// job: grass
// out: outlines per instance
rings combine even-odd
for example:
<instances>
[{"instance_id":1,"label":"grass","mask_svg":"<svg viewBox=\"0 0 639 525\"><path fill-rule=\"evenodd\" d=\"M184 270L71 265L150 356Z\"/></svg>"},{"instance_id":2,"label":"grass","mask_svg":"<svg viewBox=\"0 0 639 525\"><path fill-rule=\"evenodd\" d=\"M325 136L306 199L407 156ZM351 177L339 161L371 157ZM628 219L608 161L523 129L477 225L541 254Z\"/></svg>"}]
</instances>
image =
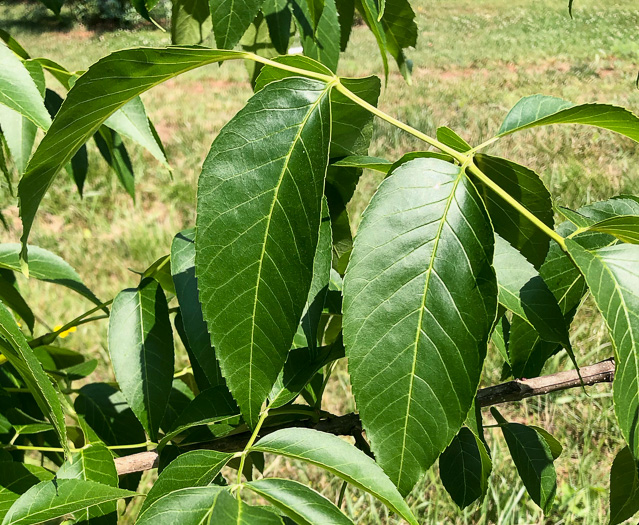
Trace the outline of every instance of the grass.
<instances>
[{"instance_id":1,"label":"grass","mask_svg":"<svg viewBox=\"0 0 639 525\"><path fill-rule=\"evenodd\" d=\"M570 20L564 0L417 0L415 4L420 31L418 48L409 54L415 63L411 87L394 71L382 95L380 108L433 136L437 126L448 125L474 145L494 134L507 111L520 97L535 93L553 94L576 102L601 101L639 109L639 93L634 86L639 48L639 11L634 0L575 2L575 20ZM227 64L200 69L161 85L142 97L163 141L173 170L173 178L146 153L130 146L137 179L136 201L132 203L91 146L92 161L84 199L78 197L71 182L63 172L44 201L30 241L55 252L71 263L100 298L111 299L120 289L137 284L138 277L128 269L142 270L168 251L173 234L194 223L197 176L210 144L222 125L245 103L251 93L242 64ZM614 418L610 386L600 385L585 392L577 390L509 405L501 411L511 420L540 425L552 432L565 447L557 463L559 488L554 508L546 518L526 495L497 429L487 429L494 465L490 492L483 502L460 512L439 483L436 465L408 498L421 523L497 524L598 524L606 522L609 466L622 443ZM504 139L489 150L535 168L559 204L574 207L621 193L636 192L639 182L638 147L630 141L593 128L553 127ZM69 23L59 24L38 7L22 4L0 5L0 27L10 31L33 56L47 56L72 69L81 69L113 50L134 46L166 44L168 35L145 27L135 31L93 32ZM51 326L65 322L89 307L87 303L50 285L20 281L34 312ZM612 354L602 321L588 300L573 325L572 338L579 361L588 365ZM340 74L358 76L382 72L373 38L365 28L357 27L340 67ZM275 458L266 472L309 482L335 501L341 484L315 468ZM424 145L383 123L377 123L370 154L392 159ZM398 523L372 498L348 487L344 507L358 524ZM62 342L108 361L105 323L85 325ZM344 365L339 366L329 385L327 407L339 414L355 409ZM365 173L350 209L355 224L381 179L375 173ZM6 214L12 229L0 232L1 242L16 242L20 229L15 205ZM490 353L483 384L498 382L499 359ZM550 360L545 372L571 368L563 353ZM110 380L109 369L105 365L94 376ZM10 205L15 201L5 192L0 195Z\"/></svg>"}]
</instances>

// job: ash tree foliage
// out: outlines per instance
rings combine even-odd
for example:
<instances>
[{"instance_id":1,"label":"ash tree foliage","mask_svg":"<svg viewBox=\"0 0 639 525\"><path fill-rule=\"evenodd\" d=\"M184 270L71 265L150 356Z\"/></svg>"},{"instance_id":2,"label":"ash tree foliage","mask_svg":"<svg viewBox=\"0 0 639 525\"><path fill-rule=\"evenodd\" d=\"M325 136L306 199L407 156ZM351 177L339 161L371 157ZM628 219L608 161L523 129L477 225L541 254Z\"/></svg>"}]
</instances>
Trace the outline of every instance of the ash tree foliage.
<instances>
[{"instance_id":1,"label":"ash tree foliage","mask_svg":"<svg viewBox=\"0 0 639 525\"><path fill-rule=\"evenodd\" d=\"M505 377L537 377L549 357L564 350L579 367L569 336L570 325L586 294L590 292L610 332L616 365L613 393L619 430L627 444L611 465L610 523L619 523L639 511L639 196L623 195L574 210L558 208L538 175L528 167L484 152L493 142L534 127L571 124L595 126L639 142L639 118L624 108L598 103L577 105L551 96L533 95L520 100L507 114L493 138L474 147L445 126L433 138L377 109L381 85L379 77L341 78L336 73L340 51L346 47L356 11L369 26L381 50L387 76L389 54L407 79L411 67L404 50L415 43L414 12L404 0L175 1L170 35L177 46L117 50L82 71L71 71L47 58L33 58L10 34L0 32L0 164L6 190L18 200L23 237L0 245L0 521L6 525L59 521L116 523L124 511L118 500L140 498L136 523L353 524L337 502L299 481L264 476L265 461L280 456L315 466L377 499L407 524L420 522L404 498L437 461L442 483L461 509L484 499L490 483L491 462L477 393L487 352L499 352ZM139 95L184 72L229 60L245 61L255 93L214 139L199 178L195 224L176 235L167 253L112 299L97 299L74 269L58 255L28 243L40 203L58 177L71 176L82 196L89 158L86 143L92 140L127 192L135 196L135 179L127 147L144 147L167 170L171 166ZM530 497L547 514L558 489L554 463L563 448L545 429L507 421L494 406L490 411ZM56 284L86 298L92 308L54 331L46 332L20 291L18 274ZM113 383L86 380L99 364L79 349L66 348L59 338L84 323L106 318ZM424 149L393 160L367 156L376 117L424 141ZM323 409L324 390L337 361L346 358L359 416L330 414ZM385 173L353 239L347 206L364 169ZM146 495L137 492L141 457L155 457L160 476ZM185 347L191 366L174 371L176 341ZM153 2L133 2L148 19ZM285 55L298 38L305 55ZM217 48L189 44L202 44L212 30ZM358 417L361 422L344 429L342 422ZM353 444L333 434L351 434Z\"/></svg>"}]
</instances>

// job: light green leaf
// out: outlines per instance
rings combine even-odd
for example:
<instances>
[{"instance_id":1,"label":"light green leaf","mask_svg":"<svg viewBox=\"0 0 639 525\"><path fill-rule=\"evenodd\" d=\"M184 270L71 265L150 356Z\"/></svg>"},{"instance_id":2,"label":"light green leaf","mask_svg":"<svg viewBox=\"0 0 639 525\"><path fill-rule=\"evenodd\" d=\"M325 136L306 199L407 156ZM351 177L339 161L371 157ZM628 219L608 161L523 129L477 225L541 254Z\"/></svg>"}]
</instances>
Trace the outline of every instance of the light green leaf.
<instances>
[{"instance_id":1,"label":"light green leaf","mask_svg":"<svg viewBox=\"0 0 639 525\"><path fill-rule=\"evenodd\" d=\"M325 0L305 0L307 6L307 10L310 16L310 20L312 24L314 30L318 28L319 23L325 6Z\"/></svg>"},{"instance_id":2,"label":"light green leaf","mask_svg":"<svg viewBox=\"0 0 639 525\"><path fill-rule=\"evenodd\" d=\"M210 12L212 17L213 27L216 43L219 49L231 50L236 46L258 13L262 4L263 0L243 0L239 1L231 0L210 0Z\"/></svg>"},{"instance_id":3,"label":"light green leaf","mask_svg":"<svg viewBox=\"0 0 639 525\"><path fill-rule=\"evenodd\" d=\"M251 98L245 107L223 128L213 144L199 180L195 264L204 316L222 371L247 423L252 426L256 423L262 404L268 395L283 365L299 323L311 283L321 215L321 204L330 137L329 85L314 80L290 78L269 85Z\"/></svg>"},{"instance_id":4,"label":"light green leaf","mask_svg":"<svg viewBox=\"0 0 639 525\"><path fill-rule=\"evenodd\" d=\"M29 72L22 61L2 42L0 46L0 103L17 112L27 118L42 129L47 130L51 124L51 119L45 107L43 97Z\"/></svg>"},{"instance_id":5,"label":"light green leaf","mask_svg":"<svg viewBox=\"0 0 639 525\"><path fill-rule=\"evenodd\" d=\"M40 364L12 316L0 301L0 346L2 353L15 368L22 377L42 412L53 425L58 435L61 445L69 455L69 447L63 410L56 390Z\"/></svg>"},{"instance_id":6,"label":"light green leaf","mask_svg":"<svg viewBox=\"0 0 639 525\"><path fill-rule=\"evenodd\" d=\"M30 488L40 482L50 480L54 477L53 473L42 467L28 464L9 461L3 461L1 466L2 470L2 474L0 477L0 520L3 520L8 510L19 497Z\"/></svg>"},{"instance_id":7,"label":"light green leaf","mask_svg":"<svg viewBox=\"0 0 639 525\"><path fill-rule=\"evenodd\" d=\"M49 132L38 146L19 185L20 211L23 224L22 242L23 246L22 258L26 260L26 242L40 203L58 173L69 161L80 147L97 131L107 118L132 99L156 85L185 72L207 64L243 57L243 52L199 48L171 48L146 48L117 51L93 64L73 85Z\"/></svg>"},{"instance_id":8,"label":"light green leaf","mask_svg":"<svg viewBox=\"0 0 639 525\"><path fill-rule=\"evenodd\" d=\"M523 255L502 238L496 234L495 246L494 265L497 277L500 304L520 317L537 330L542 339L570 347L569 333L557 300L532 264L527 261ZM516 370L517 356L511 353L513 371L518 378Z\"/></svg>"},{"instance_id":9,"label":"light green leaf","mask_svg":"<svg viewBox=\"0 0 639 525\"><path fill-rule=\"evenodd\" d=\"M626 243L639 244L639 215L620 215L613 217L607 218L588 227L589 231L596 231L609 234L614 236Z\"/></svg>"},{"instance_id":10,"label":"light green leaf","mask_svg":"<svg viewBox=\"0 0 639 525\"><path fill-rule=\"evenodd\" d=\"M357 487L371 494L411 524L416 525L417 521L391 481L374 460L353 446L335 436L309 429L297 428L290 428L276 431L262 438L253 446L254 450L280 455L314 464L329 471Z\"/></svg>"},{"instance_id":11,"label":"light green leaf","mask_svg":"<svg viewBox=\"0 0 639 525\"><path fill-rule=\"evenodd\" d=\"M547 514L552 506L556 491L556 475L551 451L544 437L533 428L517 423L508 423L493 406L491 411L502 431L515 466L532 500Z\"/></svg>"},{"instance_id":12,"label":"light green leaf","mask_svg":"<svg viewBox=\"0 0 639 525\"><path fill-rule=\"evenodd\" d=\"M353 525L352 521L341 512L331 501L312 489L298 482L292 480L272 478L265 478L260 480L247 483L247 487L255 492L292 519L298 524L303 525Z\"/></svg>"},{"instance_id":13,"label":"light green leaf","mask_svg":"<svg viewBox=\"0 0 639 525\"><path fill-rule=\"evenodd\" d=\"M497 136L503 136L517 131L539 126L554 124L579 124L599 127L621 134L639 142L639 118L625 108L606 104L588 104L576 105L560 98L542 95L533 95L522 99L510 110L499 130Z\"/></svg>"},{"instance_id":14,"label":"light green leaf","mask_svg":"<svg viewBox=\"0 0 639 525\"><path fill-rule=\"evenodd\" d=\"M145 108L140 97L138 96L129 101L117 111L107 118L103 124L121 135L128 137L146 149L160 162L168 168L167 162L162 145L158 141L157 136L152 132L149 120L147 116Z\"/></svg>"},{"instance_id":15,"label":"light green leaf","mask_svg":"<svg viewBox=\"0 0 639 525\"><path fill-rule=\"evenodd\" d=\"M358 155L346 157L332 164L333 166L340 167L349 167L374 170L385 174L389 172L393 163L383 158Z\"/></svg>"},{"instance_id":16,"label":"light green leaf","mask_svg":"<svg viewBox=\"0 0 639 525\"><path fill-rule=\"evenodd\" d=\"M232 497L226 489L213 485L203 487L192 487L176 490L162 496L154 501L138 518L136 525L199 525L203 523L218 524L251 525L282 525L282 520L275 514L267 510L249 505Z\"/></svg>"},{"instance_id":17,"label":"light green leaf","mask_svg":"<svg viewBox=\"0 0 639 525\"><path fill-rule=\"evenodd\" d=\"M175 45L186 45L203 44L210 34L212 30L212 22L210 13L208 0L173 0L172 5L171 28L171 42Z\"/></svg>"},{"instance_id":18,"label":"light green leaf","mask_svg":"<svg viewBox=\"0 0 639 525\"><path fill-rule=\"evenodd\" d=\"M473 159L482 172L518 201L542 222L552 229L554 225L551 196L536 172L506 159L478 153ZM537 268L543 263L549 248L550 238L533 223L478 180L474 180L484 200L496 232L517 249Z\"/></svg>"},{"instance_id":19,"label":"light green leaf","mask_svg":"<svg viewBox=\"0 0 639 525\"><path fill-rule=\"evenodd\" d=\"M472 148L469 144L454 131L450 128L446 126L438 127L436 133L437 140L456 150L460 152L466 152Z\"/></svg>"},{"instance_id":20,"label":"light green leaf","mask_svg":"<svg viewBox=\"0 0 639 525\"><path fill-rule=\"evenodd\" d=\"M497 287L492 262L494 236L486 210L472 183L460 172L459 167L437 159L415 159L400 166L381 184L363 215L344 281L344 339L355 399L376 459L403 494L407 494L459 431L475 396L486 351L488 337L496 315Z\"/></svg>"},{"instance_id":21,"label":"light green leaf","mask_svg":"<svg viewBox=\"0 0 639 525\"><path fill-rule=\"evenodd\" d=\"M199 296L197 281L195 274L195 229L188 229L177 234L173 240L171 247L171 271L178 301L180 306L181 318L189 348L210 386L225 385L219 366L203 316Z\"/></svg>"},{"instance_id":22,"label":"light green leaf","mask_svg":"<svg viewBox=\"0 0 639 525\"><path fill-rule=\"evenodd\" d=\"M118 487L118 476L113 456L104 444L96 443L71 455L72 463L67 460L60 468L56 474L57 479L75 479L98 482L111 487ZM90 522L94 518L102 518L100 525L104 525L108 522L117 524L117 501L111 501L87 509L81 512L76 512L76 518L83 518Z\"/></svg>"},{"instance_id":23,"label":"light green leaf","mask_svg":"<svg viewBox=\"0 0 639 525\"><path fill-rule=\"evenodd\" d=\"M123 498L135 496L136 493L95 482L76 479L60 479L49 481L44 481L32 487L19 498L8 511L1 525L28 525L54 519L62 516Z\"/></svg>"},{"instance_id":24,"label":"light green leaf","mask_svg":"<svg viewBox=\"0 0 639 525\"><path fill-rule=\"evenodd\" d=\"M157 433L168 402L173 377L174 359L172 331L166 299L157 282L151 279L144 279L138 288L121 291L114 300L110 317L108 338L110 356L117 381L131 408L153 441L157 439Z\"/></svg>"},{"instance_id":25,"label":"light green leaf","mask_svg":"<svg viewBox=\"0 0 639 525\"><path fill-rule=\"evenodd\" d=\"M529 425L529 427L534 429L538 434L542 436L548 445L550 451L554 460L558 458L562 454L563 448L560 442L546 430L540 427L532 425Z\"/></svg>"},{"instance_id":26,"label":"light green leaf","mask_svg":"<svg viewBox=\"0 0 639 525\"><path fill-rule=\"evenodd\" d=\"M389 68L387 54L388 50L384 28L379 20L379 12L375 0L355 0L355 5L364 22L368 25L376 40L382 60L386 82L388 82Z\"/></svg>"},{"instance_id":27,"label":"light green leaf","mask_svg":"<svg viewBox=\"0 0 639 525\"><path fill-rule=\"evenodd\" d=\"M615 525L623 522L635 515L639 510L639 465L627 446L618 453L613 462L610 474L610 525Z\"/></svg>"},{"instance_id":28,"label":"light green leaf","mask_svg":"<svg viewBox=\"0 0 639 525\"><path fill-rule=\"evenodd\" d=\"M485 444L477 437L473 431L466 427L462 427L449 446L444 450L439 459L439 470L442 483L455 503L462 509L468 506L485 495L488 487L488 481L492 468L492 463Z\"/></svg>"},{"instance_id":29,"label":"light green leaf","mask_svg":"<svg viewBox=\"0 0 639 525\"><path fill-rule=\"evenodd\" d=\"M212 450L193 450L180 455L163 470L147 495L140 511L141 515L154 502L165 495L178 490L190 487L201 487L209 485L216 477L233 455L232 453L225 453Z\"/></svg>"},{"instance_id":30,"label":"light green leaf","mask_svg":"<svg viewBox=\"0 0 639 525\"><path fill-rule=\"evenodd\" d=\"M75 270L65 261L60 257L47 250L34 246L29 246L30 259L29 264L29 276L47 282L64 286L78 293L97 305L101 304L100 300L89 290ZM21 271L20 260L20 245L16 243L0 244L0 268L5 268L16 271Z\"/></svg>"},{"instance_id":31,"label":"light green leaf","mask_svg":"<svg viewBox=\"0 0 639 525\"><path fill-rule=\"evenodd\" d=\"M615 352L616 370L613 385L613 395L615 412L621 431L635 458L639 457L639 260L639 246L628 244L607 247L590 251L583 248L575 241L568 239L566 243L570 255L584 276L587 284L608 328Z\"/></svg>"},{"instance_id":32,"label":"light green leaf","mask_svg":"<svg viewBox=\"0 0 639 525\"><path fill-rule=\"evenodd\" d=\"M1 29L0 30L0 38L4 41L8 48L21 58L25 60L31 59L29 55L23 47L7 32Z\"/></svg>"},{"instance_id":33,"label":"light green leaf","mask_svg":"<svg viewBox=\"0 0 639 525\"><path fill-rule=\"evenodd\" d=\"M166 255L159 258L146 269L142 274L141 279L148 277L152 278L158 282L165 292L175 295L176 291L174 285L171 273L171 259L170 255Z\"/></svg>"}]
</instances>

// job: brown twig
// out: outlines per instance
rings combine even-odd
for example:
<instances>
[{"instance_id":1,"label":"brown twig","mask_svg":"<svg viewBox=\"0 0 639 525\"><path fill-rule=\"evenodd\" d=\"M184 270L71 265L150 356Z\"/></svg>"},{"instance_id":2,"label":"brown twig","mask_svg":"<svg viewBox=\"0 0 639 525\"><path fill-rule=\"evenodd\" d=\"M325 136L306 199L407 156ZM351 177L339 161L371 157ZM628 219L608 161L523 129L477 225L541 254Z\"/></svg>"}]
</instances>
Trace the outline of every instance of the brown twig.
<instances>
[{"instance_id":1,"label":"brown twig","mask_svg":"<svg viewBox=\"0 0 639 525\"><path fill-rule=\"evenodd\" d=\"M576 370L566 371L530 379L519 379L478 390L477 399L480 406L484 407L507 402L519 401L526 398L577 387L586 386L612 381L614 377L615 365L613 357L598 363L580 368L581 380ZM306 427L333 434L350 436L361 435L362 429L358 414L352 413L344 415L325 418L314 424L311 420L296 421L285 426ZM157 451L147 451L115 459L118 475L148 470L157 467L159 458ZM242 451L251 434L246 432L222 438L206 443L190 446L194 449L211 449L227 452ZM262 435L278 430L281 426L263 429Z\"/></svg>"}]
</instances>

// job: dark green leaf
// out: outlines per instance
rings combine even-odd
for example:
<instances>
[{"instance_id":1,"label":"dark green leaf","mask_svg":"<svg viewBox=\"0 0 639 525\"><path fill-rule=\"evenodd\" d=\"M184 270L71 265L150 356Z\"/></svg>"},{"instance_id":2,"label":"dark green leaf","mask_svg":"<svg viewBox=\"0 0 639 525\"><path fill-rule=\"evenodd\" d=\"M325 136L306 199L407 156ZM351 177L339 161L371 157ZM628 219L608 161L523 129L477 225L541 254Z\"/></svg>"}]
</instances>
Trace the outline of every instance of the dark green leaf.
<instances>
[{"instance_id":1,"label":"dark green leaf","mask_svg":"<svg viewBox=\"0 0 639 525\"><path fill-rule=\"evenodd\" d=\"M468 427L462 427L449 446L444 450L439 459L439 470L442 483L455 503L462 509L468 506L485 495L488 487L488 481L492 468L492 464L484 443Z\"/></svg>"},{"instance_id":2,"label":"dark green leaf","mask_svg":"<svg viewBox=\"0 0 639 525\"><path fill-rule=\"evenodd\" d=\"M18 498L31 487L42 481L52 480L54 474L42 467L33 465L9 461L3 461L1 466L2 472L0 476L0 520L4 519L6 514L9 509Z\"/></svg>"},{"instance_id":3,"label":"dark green leaf","mask_svg":"<svg viewBox=\"0 0 639 525\"><path fill-rule=\"evenodd\" d=\"M109 321L109 352L117 381L131 408L154 442L156 439L158 430L168 402L173 376L174 358L172 332L166 300L161 288L155 280L145 279L138 288L121 291L114 300Z\"/></svg>"},{"instance_id":4,"label":"dark green leaf","mask_svg":"<svg viewBox=\"0 0 639 525\"><path fill-rule=\"evenodd\" d=\"M355 399L375 457L403 494L407 494L459 431L475 396L486 351L488 337L496 315L497 289L495 275L491 265L494 237L487 213L473 185L456 166L437 159L416 159L400 166L381 184L363 216L344 282L344 338Z\"/></svg>"},{"instance_id":5,"label":"dark green leaf","mask_svg":"<svg viewBox=\"0 0 639 525\"><path fill-rule=\"evenodd\" d=\"M95 482L76 479L59 479L55 481L44 481L32 487L15 502L4 518L2 525L27 525L50 520L91 507L123 498L135 496L136 493Z\"/></svg>"},{"instance_id":6,"label":"dark green leaf","mask_svg":"<svg viewBox=\"0 0 639 525\"><path fill-rule=\"evenodd\" d=\"M525 167L505 159L478 153L474 158L476 165L491 179L551 229L554 224L551 197L543 182L535 172ZM491 217L496 232L516 248L537 268L543 263L549 248L549 237L528 219L479 181L475 181Z\"/></svg>"},{"instance_id":7,"label":"dark green leaf","mask_svg":"<svg viewBox=\"0 0 639 525\"><path fill-rule=\"evenodd\" d=\"M135 199L135 180L131 160L119 134L103 125L93 137L102 156L109 166L113 169L122 185L129 195Z\"/></svg>"},{"instance_id":8,"label":"dark green leaf","mask_svg":"<svg viewBox=\"0 0 639 525\"><path fill-rule=\"evenodd\" d=\"M558 124L579 124L599 127L619 133L639 142L639 118L625 108L604 104L588 104L576 105L560 98L541 95L533 95L522 99L511 109L501 126L497 136L503 136L521 130L543 125Z\"/></svg>"},{"instance_id":9,"label":"dark green leaf","mask_svg":"<svg viewBox=\"0 0 639 525\"><path fill-rule=\"evenodd\" d=\"M98 306L102 302L89 290L75 270L61 258L45 249L34 246L29 246L30 259L29 264L29 276L44 281L64 286L73 290L88 299ZM21 272L20 259L20 245L16 243L0 244L0 268L5 268Z\"/></svg>"},{"instance_id":10,"label":"dark green leaf","mask_svg":"<svg viewBox=\"0 0 639 525\"><path fill-rule=\"evenodd\" d=\"M290 4L299 29L301 42L305 55L320 62L333 72L337 70L340 54L340 28L335 0L324 0L324 7L315 27L313 20L313 14L309 9L309 5L318 0L291 0Z\"/></svg>"},{"instance_id":11,"label":"dark green leaf","mask_svg":"<svg viewBox=\"0 0 639 525\"><path fill-rule=\"evenodd\" d=\"M314 30L317 29L323 12L325 4L325 0L306 0L307 9L312 26Z\"/></svg>"},{"instance_id":12,"label":"dark green leaf","mask_svg":"<svg viewBox=\"0 0 639 525\"><path fill-rule=\"evenodd\" d=\"M232 453L224 453L212 450L195 450L184 453L171 462L162 472L147 495L140 511L140 515L155 501L167 494L188 487L201 487L210 485L233 455Z\"/></svg>"},{"instance_id":13,"label":"dark green leaf","mask_svg":"<svg viewBox=\"0 0 639 525\"><path fill-rule=\"evenodd\" d=\"M193 400L195 396L188 386L180 379L174 379L168 401L166 410L163 417L160 427L165 432L171 428L172 428L175 422L186 409Z\"/></svg>"},{"instance_id":14,"label":"dark green leaf","mask_svg":"<svg viewBox=\"0 0 639 525\"><path fill-rule=\"evenodd\" d=\"M386 47L388 51L395 60L402 75L410 83L412 68L412 61L406 58L404 53L404 49L416 46L418 29L415 20L415 14L408 0L385 0L385 4L382 17L381 22L385 35Z\"/></svg>"},{"instance_id":15,"label":"dark green leaf","mask_svg":"<svg viewBox=\"0 0 639 525\"><path fill-rule=\"evenodd\" d=\"M47 130L51 124L51 119L45 107L42 94L24 63L2 42L0 46L0 104L4 105L22 115L42 129Z\"/></svg>"},{"instance_id":16,"label":"dark green leaf","mask_svg":"<svg viewBox=\"0 0 639 525\"><path fill-rule=\"evenodd\" d=\"M375 0L355 0L355 5L359 13L364 21L369 27L375 37L383 63L385 78L388 82L389 69L387 53L388 51L384 28L379 20L379 12Z\"/></svg>"},{"instance_id":17,"label":"dark green leaf","mask_svg":"<svg viewBox=\"0 0 639 525\"><path fill-rule=\"evenodd\" d=\"M491 411L501 428L513 461L522 480L529 494L535 503L547 514L552 506L556 491L556 475L551 451L544 437L533 428L517 423L509 423L501 416L494 406Z\"/></svg>"},{"instance_id":18,"label":"dark green leaf","mask_svg":"<svg viewBox=\"0 0 639 525\"><path fill-rule=\"evenodd\" d=\"M262 7L262 11L264 15L268 29L270 38L273 45L277 52L281 54L287 54L291 32L292 13L287 0L264 0Z\"/></svg>"},{"instance_id":19,"label":"dark green leaf","mask_svg":"<svg viewBox=\"0 0 639 525\"><path fill-rule=\"evenodd\" d=\"M563 448L560 442L546 430L538 426L530 425L529 427L534 429L538 434L542 436L548 445L552 455L554 461L556 459L562 454Z\"/></svg>"},{"instance_id":20,"label":"dark green leaf","mask_svg":"<svg viewBox=\"0 0 639 525\"><path fill-rule=\"evenodd\" d=\"M7 32L1 29L0 30L0 38L4 41L8 48L21 58L25 60L31 59L29 55L23 47Z\"/></svg>"},{"instance_id":21,"label":"dark green leaf","mask_svg":"<svg viewBox=\"0 0 639 525\"><path fill-rule=\"evenodd\" d=\"M639 510L639 467L629 448L625 447L618 453L613 462L610 474L610 525L615 525L623 522L635 515Z\"/></svg>"},{"instance_id":22,"label":"dark green leaf","mask_svg":"<svg viewBox=\"0 0 639 525\"><path fill-rule=\"evenodd\" d=\"M210 12L212 17L213 27L217 48L230 50L236 46L258 13L263 0L243 0L239 2L232 0L210 0Z\"/></svg>"},{"instance_id":23,"label":"dark green leaf","mask_svg":"<svg viewBox=\"0 0 639 525\"><path fill-rule=\"evenodd\" d=\"M371 494L411 524L416 525L417 521L404 501L394 485L373 459L351 445L335 436L309 429L297 428L290 428L276 431L260 439L253 449L264 452L281 455L314 464L329 471L355 486Z\"/></svg>"},{"instance_id":24,"label":"dark green leaf","mask_svg":"<svg viewBox=\"0 0 639 525\"><path fill-rule=\"evenodd\" d=\"M92 383L82 387L74 404L75 411L82 417L81 422L85 422L89 429L97 434L102 441L109 445L127 445L146 442L144 430L128 405L122 393L106 383Z\"/></svg>"},{"instance_id":25,"label":"dark green leaf","mask_svg":"<svg viewBox=\"0 0 639 525\"><path fill-rule=\"evenodd\" d=\"M340 27L340 49L343 53L346 50L348 42L350 38L352 27L354 23L355 5L355 0L340 0L336 2L337 6L338 16Z\"/></svg>"},{"instance_id":26,"label":"dark green leaf","mask_svg":"<svg viewBox=\"0 0 639 525\"><path fill-rule=\"evenodd\" d=\"M321 203L330 137L329 85L314 80L292 78L271 84L256 94L238 114L224 127L214 142L199 179L196 239L196 269L203 311L223 374L249 425L255 425L262 404L268 395L282 367L298 326L311 283L321 215Z\"/></svg>"},{"instance_id":27,"label":"dark green leaf","mask_svg":"<svg viewBox=\"0 0 639 525\"><path fill-rule=\"evenodd\" d=\"M209 386L224 385L224 382L205 322L204 322L195 272L195 229L189 229L181 232L174 237L171 248L171 271L178 301L180 306L181 318L188 344L190 350L206 378Z\"/></svg>"},{"instance_id":28,"label":"dark green leaf","mask_svg":"<svg viewBox=\"0 0 639 525\"><path fill-rule=\"evenodd\" d=\"M584 276L595 301L607 325L613 344L617 366L613 386L614 409L621 431L634 456L639 458L639 364L637 343L639 336L639 246L627 244L612 246L590 251L583 248L575 241L568 239L566 243L570 255Z\"/></svg>"},{"instance_id":29,"label":"dark green leaf","mask_svg":"<svg viewBox=\"0 0 639 525\"><path fill-rule=\"evenodd\" d=\"M331 501L312 489L302 484L292 480L272 478L265 478L260 480L249 482L246 486L255 492L292 519L299 525L353 525L352 521L343 514Z\"/></svg>"},{"instance_id":30,"label":"dark green leaf","mask_svg":"<svg viewBox=\"0 0 639 525\"><path fill-rule=\"evenodd\" d=\"M18 372L29 389L41 411L53 425L58 435L61 445L67 454L69 453L64 415L58 394L33 352L9 311L0 301L0 346L2 353Z\"/></svg>"},{"instance_id":31,"label":"dark green leaf","mask_svg":"<svg viewBox=\"0 0 639 525\"><path fill-rule=\"evenodd\" d=\"M210 34L212 30L212 24L208 0L173 0L172 5L171 28L171 42L175 45L184 45L203 44Z\"/></svg>"},{"instance_id":32,"label":"dark green leaf","mask_svg":"<svg viewBox=\"0 0 639 525\"><path fill-rule=\"evenodd\" d=\"M40 2L57 15L59 15L62 7L64 4L64 0L40 0Z\"/></svg>"},{"instance_id":33,"label":"dark green leaf","mask_svg":"<svg viewBox=\"0 0 639 525\"><path fill-rule=\"evenodd\" d=\"M18 290L15 280L15 276L11 270L0 268L0 299L6 306L14 311L25 323L30 332L34 332L33 331L35 321L34 316L30 308Z\"/></svg>"},{"instance_id":34,"label":"dark green leaf","mask_svg":"<svg viewBox=\"0 0 639 525\"><path fill-rule=\"evenodd\" d=\"M200 48L146 48L117 51L93 64L77 81L69 93L51 128L36 150L20 183L19 190L21 216L23 223L22 241L25 246L39 204L61 168L65 166L75 153L100 127L108 117L135 97L154 86L182 73L204 65L244 56L241 52ZM26 259L26 249L21 255Z\"/></svg>"}]
</instances>

